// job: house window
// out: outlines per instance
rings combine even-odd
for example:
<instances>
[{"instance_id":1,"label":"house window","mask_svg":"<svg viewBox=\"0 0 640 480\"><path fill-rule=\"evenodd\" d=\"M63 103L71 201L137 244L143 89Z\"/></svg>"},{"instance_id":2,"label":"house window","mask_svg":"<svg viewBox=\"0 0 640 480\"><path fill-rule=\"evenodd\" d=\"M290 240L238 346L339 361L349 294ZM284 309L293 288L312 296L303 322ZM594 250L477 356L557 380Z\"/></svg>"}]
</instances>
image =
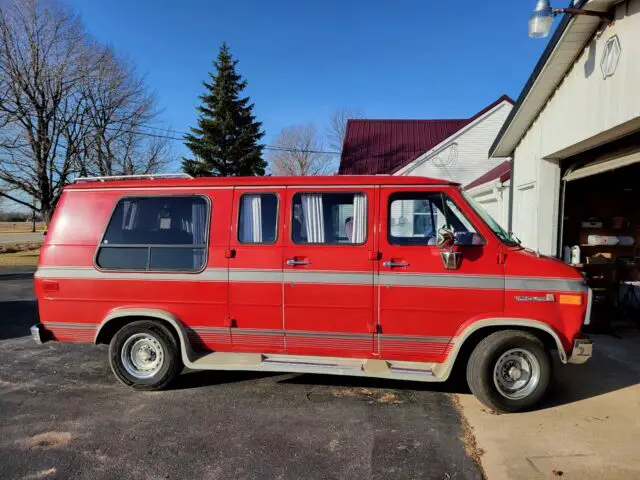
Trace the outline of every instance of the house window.
<instances>
[{"instance_id":1,"label":"house window","mask_svg":"<svg viewBox=\"0 0 640 480\"><path fill-rule=\"evenodd\" d=\"M297 244L364 244L367 237L367 196L362 193L332 193L296 193L293 198L292 213L292 241Z\"/></svg>"},{"instance_id":2,"label":"house window","mask_svg":"<svg viewBox=\"0 0 640 480\"><path fill-rule=\"evenodd\" d=\"M100 268L119 270L169 271L199 271L204 267L207 247L208 227L207 222L209 206L205 198L197 196L152 196L150 197L128 197L120 200L113 213L98 250L96 262Z\"/></svg>"}]
</instances>

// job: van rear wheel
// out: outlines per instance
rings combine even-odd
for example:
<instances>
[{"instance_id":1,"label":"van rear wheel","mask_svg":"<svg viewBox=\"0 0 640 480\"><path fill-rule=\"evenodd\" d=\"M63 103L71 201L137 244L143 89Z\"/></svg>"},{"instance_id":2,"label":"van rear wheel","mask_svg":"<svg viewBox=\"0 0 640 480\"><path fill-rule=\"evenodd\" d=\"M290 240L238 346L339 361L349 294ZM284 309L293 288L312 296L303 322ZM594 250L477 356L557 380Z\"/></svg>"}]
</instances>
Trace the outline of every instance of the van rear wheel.
<instances>
[{"instance_id":1,"label":"van rear wheel","mask_svg":"<svg viewBox=\"0 0 640 480\"><path fill-rule=\"evenodd\" d=\"M118 331L111 340L109 350L109 359L112 370L119 381L124 384L140 390L160 390L166 388L179 374L182 368L178 343L172 334L164 325L153 321L144 320L127 324Z\"/></svg>"},{"instance_id":2,"label":"van rear wheel","mask_svg":"<svg viewBox=\"0 0 640 480\"><path fill-rule=\"evenodd\" d=\"M469 359L467 366L467 381L472 392L482 403L497 411L507 413L530 409L540 401L547 392L551 379L551 364L549 355L540 339L534 335L527 332L515 330L507 330L493 333L485 338L476 346Z\"/></svg>"}]
</instances>

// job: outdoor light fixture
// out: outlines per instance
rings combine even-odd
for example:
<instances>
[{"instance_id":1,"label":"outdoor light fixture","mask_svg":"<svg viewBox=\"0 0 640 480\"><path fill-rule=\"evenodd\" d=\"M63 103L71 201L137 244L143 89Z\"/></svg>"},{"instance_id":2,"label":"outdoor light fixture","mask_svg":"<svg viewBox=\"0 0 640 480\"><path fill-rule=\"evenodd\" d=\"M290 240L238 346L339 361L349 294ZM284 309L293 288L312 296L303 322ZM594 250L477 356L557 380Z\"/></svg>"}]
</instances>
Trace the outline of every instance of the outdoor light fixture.
<instances>
[{"instance_id":1,"label":"outdoor light fixture","mask_svg":"<svg viewBox=\"0 0 640 480\"><path fill-rule=\"evenodd\" d=\"M600 12L576 8L552 8L549 0L538 0L533 12L528 22L529 37L534 38L544 38L548 36L553 22L553 17L560 14L581 15L597 16L609 22L613 20L612 15L606 12Z\"/></svg>"}]
</instances>

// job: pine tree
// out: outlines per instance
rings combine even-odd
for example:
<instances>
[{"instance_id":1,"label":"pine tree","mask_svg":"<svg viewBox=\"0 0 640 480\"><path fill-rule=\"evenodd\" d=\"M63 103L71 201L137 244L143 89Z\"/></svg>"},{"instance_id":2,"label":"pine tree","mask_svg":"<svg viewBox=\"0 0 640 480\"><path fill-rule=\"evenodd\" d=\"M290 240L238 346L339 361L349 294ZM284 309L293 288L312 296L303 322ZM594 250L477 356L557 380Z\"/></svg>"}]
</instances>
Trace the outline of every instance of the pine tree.
<instances>
[{"instance_id":1,"label":"pine tree","mask_svg":"<svg viewBox=\"0 0 640 480\"><path fill-rule=\"evenodd\" d=\"M263 145L258 142L265 135L261 128L261 122L257 122L252 112L254 105L248 98L240 96L248 83L236 71L237 60L233 58L227 44L223 42L214 65L216 74L210 73L211 83L203 82L207 92L199 97L203 103L197 108L200 115L197 128L191 128L192 133L185 136L185 145L193 152L194 159L183 158L183 171L195 176L249 176L264 175L266 163L262 158Z\"/></svg>"}]
</instances>

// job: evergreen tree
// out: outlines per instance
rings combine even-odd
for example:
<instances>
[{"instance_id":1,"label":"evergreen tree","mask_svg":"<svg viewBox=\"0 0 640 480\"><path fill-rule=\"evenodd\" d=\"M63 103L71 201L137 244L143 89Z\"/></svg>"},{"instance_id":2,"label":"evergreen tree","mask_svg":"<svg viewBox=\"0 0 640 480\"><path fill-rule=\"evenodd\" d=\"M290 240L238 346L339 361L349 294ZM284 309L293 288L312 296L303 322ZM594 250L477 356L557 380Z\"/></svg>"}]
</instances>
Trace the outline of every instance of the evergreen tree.
<instances>
[{"instance_id":1,"label":"evergreen tree","mask_svg":"<svg viewBox=\"0 0 640 480\"><path fill-rule=\"evenodd\" d=\"M194 159L183 158L183 171L195 176L249 176L264 175L266 163L262 158L263 145L258 142L265 135L261 128L261 122L257 122L252 112L254 106L247 97L240 96L248 83L236 71L237 60L233 59L227 44L223 42L214 65L216 74L209 74L212 83L202 82L207 92L199 97L203 104L197 108L200 115L197 128L191 128L192 133L185 136L185 145L193 152Z\"/></svg>"}]
</instances>

